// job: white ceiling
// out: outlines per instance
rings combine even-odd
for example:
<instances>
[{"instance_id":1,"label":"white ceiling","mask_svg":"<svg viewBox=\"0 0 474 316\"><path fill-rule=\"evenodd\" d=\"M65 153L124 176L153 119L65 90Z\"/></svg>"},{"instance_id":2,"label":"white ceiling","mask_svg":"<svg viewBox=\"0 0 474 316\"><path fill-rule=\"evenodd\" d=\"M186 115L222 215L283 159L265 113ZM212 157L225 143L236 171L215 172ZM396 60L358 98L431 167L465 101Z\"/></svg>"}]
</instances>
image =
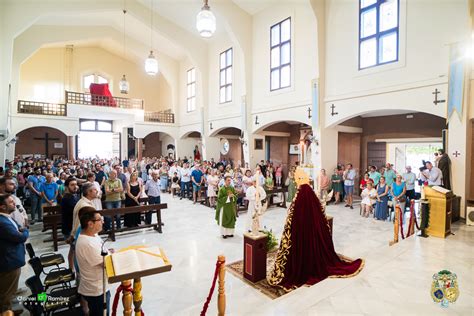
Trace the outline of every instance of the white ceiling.
<instances>
[{"instance_id":1,"label":"white ceiling","mask_svg":"<svg viewBox=\"0 0 474 316\"><path fill-rule=\"evenodd\" d=\"M107 12L105 13L95 13L54 16L43 17L37 21L36 25L53 25L76 26L111 26L123 35L123 12ZM101 47L117 55L124 57L128 59L133 59L134 52L130 44L130 39L126 47L127 55L123 56L123 41L122 36L120 42L108 39L93 39L86 41L78 41L63 43L57 43L48 46L57 47L72 44L76 46L96 46ZM150 27L142 21L138 20L131 15L127 14L125 22L127 39L131 38L142 43L149 48L150 45ZM155 51L159 51L175 59L181 59L185 57L186 52L169 39L163 36L155 30L153 37L153 47ZM143 52L140 54L145 54L148 52Z\"/></svg>"}]
</instances>

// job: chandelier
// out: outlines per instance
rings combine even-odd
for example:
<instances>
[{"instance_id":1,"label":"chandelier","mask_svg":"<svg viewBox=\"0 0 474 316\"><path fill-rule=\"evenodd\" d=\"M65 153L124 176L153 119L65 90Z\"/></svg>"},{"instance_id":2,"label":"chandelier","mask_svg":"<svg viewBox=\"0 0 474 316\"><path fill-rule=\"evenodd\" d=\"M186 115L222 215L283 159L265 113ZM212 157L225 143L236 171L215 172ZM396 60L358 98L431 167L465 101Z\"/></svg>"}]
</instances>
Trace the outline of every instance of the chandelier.
<instances>
[{"instance_id":1,"label":"chandelier","mask_svg":"<svg viewBox=\"0 0 474 316\"><path fill-rule=\"evenodd\" d=\"M121 93L124 94L128 94L129 90L130 87L125 74L123 74L123 76L119 83L119 88ZM125 20L126 12L127 12L125 8L125 2L124 0L123 17L123 54L125 59L126 57L126 46L125 42L126 36Z\"/></svg>"},{"instance_id":2,"label":"chandelier","mask_svg":"<svg viewBox=\"0 0 474 316\"><path fill-rule=\"evenodd\" d=\"M216 19L213 13L212 13L208 4L208 0L204 0L204 5L201 9L201 11L197 14L196 21L196 27L199 33L202 37L207 38L211 37L214 33L216 29Z\"/></svg>"},{"instance_id":3,"label":"chandelier","mask_svg":"<svg viewBox=\"0 0 474 316\"><path fill-rule=\"evenodd\" d=\"M153 76L157 74L158 72L158 62L155 57L153 53L153 17L154 13L153 6L153 0L151 0L151 13L150 34L150 46L151 48L150 53L148 57L145 61L145 70L148 75L152 75Z\"/></svg>"}]
</instances>

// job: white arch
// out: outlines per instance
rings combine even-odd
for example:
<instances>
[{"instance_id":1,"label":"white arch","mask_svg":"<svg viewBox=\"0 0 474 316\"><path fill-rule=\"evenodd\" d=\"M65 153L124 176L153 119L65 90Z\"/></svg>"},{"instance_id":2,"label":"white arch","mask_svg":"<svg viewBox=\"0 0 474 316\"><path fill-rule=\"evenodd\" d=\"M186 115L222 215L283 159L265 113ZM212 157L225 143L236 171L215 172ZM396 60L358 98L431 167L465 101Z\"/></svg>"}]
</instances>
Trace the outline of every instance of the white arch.
<instances>
[{"instance_id":1,"label":"white arch","mask_svg":"<svg viewBox=\"0 0 474 316\"><path fill-rule=\"evenodd\" d=\"M38 115L24 115L20 116L14 116L12 119L12 135L16 135L22 131L30 128L37 127L50 127L59 130L67 136L76 136L79 132L79 120L60 116L56 117L45 117L47 118L38 117Z\"/></svg>"}]
</instances>

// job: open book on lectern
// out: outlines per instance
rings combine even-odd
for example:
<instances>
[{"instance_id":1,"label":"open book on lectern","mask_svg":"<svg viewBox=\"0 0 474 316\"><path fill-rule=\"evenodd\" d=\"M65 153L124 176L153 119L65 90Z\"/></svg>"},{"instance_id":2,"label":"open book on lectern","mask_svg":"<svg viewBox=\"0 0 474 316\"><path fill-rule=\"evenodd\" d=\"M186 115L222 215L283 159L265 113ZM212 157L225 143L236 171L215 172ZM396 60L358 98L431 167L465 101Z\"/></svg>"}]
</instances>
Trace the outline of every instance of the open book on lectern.
<instances>
[{"instance_id":1,"label":"open book on lectern","mask_svg":"<svg viewBox=\"0 0 474 316\"><path fill-rule=\"evenodd\" d=\"M150 247L148 248L144 248L130 249L112 254L111 256L114 270L116 276L158 268L166 265L166 259L162 257L161 252L159 247Z\"/></svg>"}]
</instances>

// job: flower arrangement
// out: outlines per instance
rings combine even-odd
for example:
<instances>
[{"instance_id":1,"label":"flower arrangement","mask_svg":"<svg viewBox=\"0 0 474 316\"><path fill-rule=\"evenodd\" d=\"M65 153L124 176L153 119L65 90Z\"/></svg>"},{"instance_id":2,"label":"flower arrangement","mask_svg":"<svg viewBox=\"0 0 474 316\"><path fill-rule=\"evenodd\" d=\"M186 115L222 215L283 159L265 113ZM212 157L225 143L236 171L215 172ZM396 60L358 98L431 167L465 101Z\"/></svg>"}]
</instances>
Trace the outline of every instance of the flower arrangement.
<instances>
[{"instance_id":1,"label":"flower arrangement","mask_svg":"<svg viewBox=\"0 0 474 316\"><path fill-rule=\"evenodd\" d=\"M266 229L266 226L261 232L267 235L267 245L266 243L267 252L270 252L274 250L278 244L278 240L274 234L273 233L271 229L269 230Z\"/></svg>"}]
</instances>

